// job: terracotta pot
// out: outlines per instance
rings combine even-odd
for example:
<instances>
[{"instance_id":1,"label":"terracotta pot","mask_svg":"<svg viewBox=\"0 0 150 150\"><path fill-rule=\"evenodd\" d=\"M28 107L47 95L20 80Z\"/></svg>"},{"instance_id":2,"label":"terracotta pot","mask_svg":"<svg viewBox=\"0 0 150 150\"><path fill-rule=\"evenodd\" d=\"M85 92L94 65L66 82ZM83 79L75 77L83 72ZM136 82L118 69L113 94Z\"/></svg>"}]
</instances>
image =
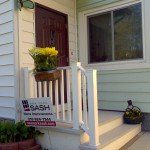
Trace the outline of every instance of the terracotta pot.
<instances>
[{"instance_id":1,"label":"terracotta pot","mask_svg":"<svg viewBox=\"0 0 150 150\"><path fill-rule=\"evenodd\" d=\"M26 140L19 142L18 141L19 150L23 150L28 149L36 145L35 139L28 139L30 140Z\"/></svg>"},{"instance_id":2,"label":"terracotta pot","mask_svg":"<svg viewBox=\"0 0 150 150\"><path fill-rule=\"evenodd\" d=\"M33 147L26 150L41 150L41 146L39 145L37 145Z\"/></svg>"},{"instance_id":3,"label":"terracotta pot","mask_svg":"<svg viewBox=\"0 0 150 150\"><path fill-rule=\"evenodd\" d=\"M49 81L53 81L59 79L61 75L60 70L51 70L53 71L48 71L38 72L35 74L35 78L36 82Z\"/></svg>"},{"instance_id":4,"label":"terracotta pot","mask_svg":"<svg viewBox=\"0 0 150 150\"><path fill-rule=\"evenodd\" d=\"M0 144L0 150L19 150L18 143L16 142L12 143L8 143Z\"/></svg>"},{"instance_id":5,"label":"terracotta pot","mask_svg":"<svg viewBox=\"0 0 150 150\"><path fill-rule=\"evenodd\" d=\"M9 143L1 144L0 142L0 150L40 150L40 145L36 145L35 139L28 139L30 140L26 140L19 142Z\"/></svg>"}]
</instances>

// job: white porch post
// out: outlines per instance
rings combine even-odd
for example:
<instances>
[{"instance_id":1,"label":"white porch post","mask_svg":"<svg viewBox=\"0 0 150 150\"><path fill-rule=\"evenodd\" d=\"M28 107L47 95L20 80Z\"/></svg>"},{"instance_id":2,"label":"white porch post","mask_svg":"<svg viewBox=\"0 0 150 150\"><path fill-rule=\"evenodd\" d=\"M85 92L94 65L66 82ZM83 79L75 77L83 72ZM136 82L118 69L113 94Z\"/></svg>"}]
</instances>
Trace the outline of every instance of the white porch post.
<instances>
[{"instance_id":1,"label":"white porch post","mask_svg":"<svg viewBox=\"0 0 150 150\"><path fill-rule=\"evenodd\" d=\"M24 98L29 98L29 87L30 89L29 84L29 72L28 67L24 67L26 68L23 68L24 78Z\"/></svg>"},{"instance_id":2,"label":"white porch post","mask_svg":"<svg viewBox=\"0 0 150 150\"><path fill-rule=\"evenodd\" d=\"M87 70L86 75L87 73L87 79L88 83L87 87L88 91L88 106L89 122L89 129L90 143L88 143L92 146L97 146L101 143L99 143L99 139L98 122L98 107L97 90L97 70L89 70L91 69Z\"/></svg>"},{"instance_id":3,"label":"white porch post","mask_svg":"<svg viewBox=\"0 0 150 150\"><path fill-rule=\"evenodd\" d=\"M75 129L79 129L79 126L82 120L82 108L81 93L81 72L78 67L79 66L81 66L81 63L77 62L78 63L73 64L71 68L72 68L72 88L73 104L73 128Z\"/></svg>"}]
</instances>

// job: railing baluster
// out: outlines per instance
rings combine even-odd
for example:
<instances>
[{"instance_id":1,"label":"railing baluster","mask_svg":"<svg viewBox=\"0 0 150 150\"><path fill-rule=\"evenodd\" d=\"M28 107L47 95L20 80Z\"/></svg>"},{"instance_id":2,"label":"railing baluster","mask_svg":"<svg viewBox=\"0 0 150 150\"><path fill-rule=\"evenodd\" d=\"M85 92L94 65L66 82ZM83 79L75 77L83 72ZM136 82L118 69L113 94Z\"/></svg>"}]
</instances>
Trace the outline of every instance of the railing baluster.
<instances>
[{"instance_id":1,"label":"railing baluster","mask_svg":"<svg viewBox=\"0 0 150 150\"><path fill-rule=\"evenodd\" d=\"M71 120L71 102L70 91L71 93L70 88L70 70L68 69L67 68L66 73L67 87L67 107L68 105L67 110L68 121L70 122Z\"/></svg>"},{"instance_id":2,"label":"railing baluster","mask_svg":"<svg viewBox=\"0 0 150 150\"><path fill-rule=\"evenodd\" d=\"M47 88L46 86L47 93L47 97L50 97L49 90L49 81L47 81L46 84Z\"/></svg>"},{"instance_id":3,"label":"railing baluster","mask_svg":"<svg viewBox=\"0 0 150 150\"><path fill-rule=\"evenodd\" d=\"M77 63L73 65L72 68L72 90L73 94L72 92L73 96L73 128L75 129L79 129L79 127L82 121L82 108L81 93L81 70L79 70L78 66L81 66L81 63Z\"/></svg>"},{"instance_id":4,"label":"railing baluster","mask_svg":"<svg viewBox=\"0 0 150 150\"><path fill-rule=\"evenodd\" d=\"M42 95L42 91L41 82L38 82L38 90L39 96L41 99Z\"/></svg>"},{"instance_id":5,"label":"railing baluster","mask_svg":"<svg viewBox=\"0 0 150 150\"><path fill-rule=\"evenodd\" d=\"M59 104L58 91L58 80L55 80L55 106L56 118L59 119Z\"/></svg>"},{"instance_id":6,"label":"railing baluster","mask_svg":"<svg viewBox=\"0 0 150 150\"><path fill-rule=\"evenodd\" d=\"M44 97L47 97L47 84L45 80L43 83L43 85Z\"/></svg>"},{"instance_id":7,"label":"railing baluster","mask_svg":"<svg viewBox=\"0 0 150 150\"><path fill-rule=\"evenodd\" d=\"M87 125L87 105L86 92L86 77L83 73L82 78L83 83L82 81L83 91L83 120Z\"/></svg>"},{"instance_id":8,"label":"railing baluster","mask_svg":"<svg viewBox=\"0 0 150 150\"><path fill-rule=\"evenodd\" d=\"M29 93L29 97L32 98L33 98L33 83L32 76L28 71L29 75L28 78L29 76L29 86L30 88Z\"/></svg>"},{"instance_id":9,"label":"railing baluster","mask_svg":"<svg viewBox=\"0 0 150 150\"><path fill-rule=\"evenodd\" d=\"M36 82L37 88L37 97L39 97L39 82Z\"/></svg>"},{"instance_id":10,"label":"railing baluster","mask_svg":"<svg viewBox=\"0 0 150 150\"><path fill-rule=\"evenodd\" d=\"M61 107L62 119L65 120L65 112L64 99L64 72L65 71L61 70L61 79L60 83L61 93Z\"/></svg>"},{"instance_id":11,"label":"railing baluster","mask_svg":"<svg viewBox=\"0 0 150 150\"><path fill-rule=\"evenodd\" d=\"M100 144L99 141L98 124L98 107L97 90L97 71L95 70L87 70L87 76L88 86L87 84L88 88L88 102L89 106L88 104L89 120L89 132L90 140L89 144L92 146L96 146Z\"/></svg>"},{"instance_id":12,"label":"railing baluster","mask_svg":"<svg viewBox=\"0 0 150 150\"><path fill-rule=\"evenodd\" d=\"M44 97L44 82L42 80L41 85L41 87L42 97Z\"/></svg>"},{"instance_id":13,"label":"railing baluster","mask_svg":"<svg viewBox=\"0 0 150 150\"><path fill-rule=\"evenodd\" d=\"M49 92L50 100L52 103L53 105L53 98L52 85L52 81L50 81L49 84Z\"/></svg>"},{"instance_id":14,"label":"railing baluster","mask_svg":"<svg viewBox=\"0 0 150 150\"><path fill-rule=\"evenodd\" d=\"M37 82L35 81L35 77L34 79L34 98L35 98L39 97L37 95Z\"/></svg>"}]
</instances>

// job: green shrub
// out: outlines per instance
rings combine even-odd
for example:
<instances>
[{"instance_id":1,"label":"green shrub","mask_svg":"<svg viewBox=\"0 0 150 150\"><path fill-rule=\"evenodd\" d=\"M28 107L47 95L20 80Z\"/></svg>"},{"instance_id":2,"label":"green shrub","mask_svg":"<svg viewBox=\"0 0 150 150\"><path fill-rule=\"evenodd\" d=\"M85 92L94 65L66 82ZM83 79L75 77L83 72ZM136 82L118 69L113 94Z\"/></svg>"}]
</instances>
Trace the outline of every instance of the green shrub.
<instances>
[{"instance_id":1,"label":"green shrub","mask_svg":"<svg viewBox=\"0 0 150 150\"><path fill-rule=\"evenodd\" d=\"M24 124L26 123L20 122L16 123L10 122L0 122L0 143L4 143L17 142L22 141L28 139L34 138L42 134L44 134L39 131L40 130L37 130L33 127L28 127Z\"/></svg>"}]
</instances>

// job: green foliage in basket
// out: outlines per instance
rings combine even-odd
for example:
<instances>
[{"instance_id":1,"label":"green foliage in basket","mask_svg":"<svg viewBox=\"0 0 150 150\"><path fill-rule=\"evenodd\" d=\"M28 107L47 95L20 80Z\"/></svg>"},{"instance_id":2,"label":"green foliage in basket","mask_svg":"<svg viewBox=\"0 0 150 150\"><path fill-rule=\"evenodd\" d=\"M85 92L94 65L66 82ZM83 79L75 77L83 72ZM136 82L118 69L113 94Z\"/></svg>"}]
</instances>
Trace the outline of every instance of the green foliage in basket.
<instances>
[{"instance_id":1,"label":"green foliage in basket","mask_svg":"<svg viewBox=\"0 0 150 150\"><path fill-rule=\"evenodd\" d=\"M136 109L137 108L132 108L134 109L127 109L125 113L124 112L124 117L129 118L132 120L134 120L134 119L142 117L142 112L141 111Z\"/></svg>"}]
</instances>

